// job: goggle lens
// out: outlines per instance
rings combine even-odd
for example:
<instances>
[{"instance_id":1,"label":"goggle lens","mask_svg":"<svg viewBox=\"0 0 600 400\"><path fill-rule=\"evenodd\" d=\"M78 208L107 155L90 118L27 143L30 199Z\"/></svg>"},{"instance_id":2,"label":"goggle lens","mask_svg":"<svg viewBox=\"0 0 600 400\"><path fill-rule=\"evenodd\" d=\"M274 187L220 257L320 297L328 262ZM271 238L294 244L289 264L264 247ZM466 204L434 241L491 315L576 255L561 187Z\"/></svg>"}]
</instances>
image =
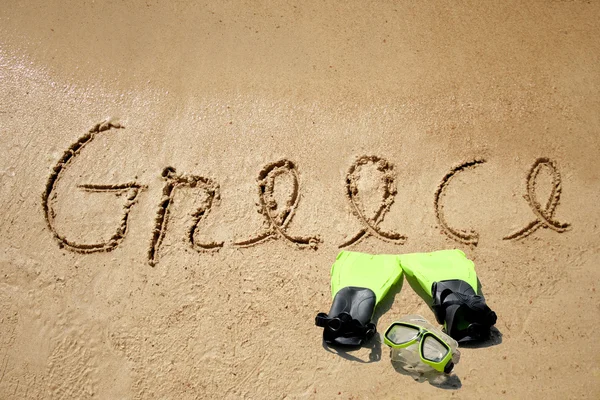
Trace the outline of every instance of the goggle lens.
<instances>
[{"instance_id":1,"label":"goggle lens","mask_svg":"<svg viewBox=\"0 0 600 400\"><path fill-rule=\"evenodd\" d=\"M444 358L448 354L449 350L446 346L435 337L428 334L423 341L422 352L423 357L427 360L433 362L441 362Z\"/></svg>"},{"instance_id":2,"label":"goggle lens","mask_svg":"<svg viewBox=\"0 0 600 400\"><path fill-rule=\"evenodd\" d=\"M414 327L397 324L394 324L389 330L386 335L387 339L394 344L399 345L409 342L415 339L419 334L419 329Z\"/></svg>"}]
</instances>

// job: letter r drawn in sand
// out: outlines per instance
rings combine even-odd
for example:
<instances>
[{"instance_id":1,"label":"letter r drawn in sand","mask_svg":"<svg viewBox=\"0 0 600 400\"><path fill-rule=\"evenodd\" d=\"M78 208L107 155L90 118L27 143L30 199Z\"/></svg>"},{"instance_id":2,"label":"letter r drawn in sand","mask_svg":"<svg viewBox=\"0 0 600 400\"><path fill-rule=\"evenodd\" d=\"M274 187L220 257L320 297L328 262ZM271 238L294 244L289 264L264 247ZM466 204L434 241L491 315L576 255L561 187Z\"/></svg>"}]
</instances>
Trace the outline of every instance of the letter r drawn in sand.
<instances>
[{"instance_id":1,"label":"letter r drawn in sand","mask_svg":"<svg viewBox=\"0 0 600 400\"><path fill-rule=\"evenodd\" d=\"M158 262L160 247L165 236L170 215L170 206L172 205L175 193L175 189L179 187L200 188L207 194L207 198L200 207L191 214L192 218L192 224L188 231L188 239L193 249L200 252L205 251L217 251L223 246L223 242L216 242L202 243L195 240L195 234L199 224L208 214L213 206L215 200L220 199L220 192L219 185L212 180L204 177L191 175L179 175L173 167L166 167L162 173L162 177L166 181L164 186L161 200L155 221L155 227L153 231L150 246L148 252L148 261L151 266L155 266Z\"/></svg>"}]
</instances>

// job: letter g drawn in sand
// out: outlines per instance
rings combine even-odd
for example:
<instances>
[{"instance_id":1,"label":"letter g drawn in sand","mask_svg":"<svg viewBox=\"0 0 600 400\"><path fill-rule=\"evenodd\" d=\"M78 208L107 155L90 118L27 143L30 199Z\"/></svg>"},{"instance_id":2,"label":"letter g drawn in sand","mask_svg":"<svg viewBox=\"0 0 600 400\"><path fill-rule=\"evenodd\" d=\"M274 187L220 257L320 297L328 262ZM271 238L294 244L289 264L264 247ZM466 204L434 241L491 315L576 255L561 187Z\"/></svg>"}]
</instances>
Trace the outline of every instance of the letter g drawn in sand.
<instances>
[{"instance_id":1,"label":"letter g drawn in sand","mask_svg":"<svg viewBox=\"0 0 600 400\"><path fill-rule=\"evenodd\" d=\"M42 195L42 205L46 222L48 227L61 248L80 253L88 253L110 251L117 247L126 236L129 213L134 204L139 193L146 187L135 182L130 182L123 184L86 184L77 186L88 192L96 192L113 193L117 195L127 194L120 223L116 231L106 242L91 243L80 243L68 239L57 231L54 224L55 212L52 206L52 201L56 198L55 187L66 169L89 143L91 143L97 134L112 129L123 129L122 125L107 120L97 124L76 142L69 147L53 169L47 182L45 190Z\"/></svg>"}]
</instances>

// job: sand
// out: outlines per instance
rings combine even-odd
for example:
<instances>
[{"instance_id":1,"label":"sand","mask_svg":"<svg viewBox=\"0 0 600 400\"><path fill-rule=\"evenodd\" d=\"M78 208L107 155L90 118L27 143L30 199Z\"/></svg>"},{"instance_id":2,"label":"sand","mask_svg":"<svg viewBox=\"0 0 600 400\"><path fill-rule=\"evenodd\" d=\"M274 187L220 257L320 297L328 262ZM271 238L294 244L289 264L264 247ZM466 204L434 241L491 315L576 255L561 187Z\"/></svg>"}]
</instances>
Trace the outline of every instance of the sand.
<instances>
[{"instance_id":1,"label":"sand","mask_svg":"<svg viewBox=\"0 0 600 400\"><path fill-rule=\"evenodd\" d=\"M496 398L563 399L600 397L599 225L600 221L600 3L596 1L397 2L255 1L201 3L187 2L51 1L3 3L0 14L0 399L237 399L371 399ZM360 350L336 353L324 347L313 317L330 306L329 269L340 249L379 253L407 253L460 248L475 262L488 304L498 313L497 334L482 346L461 348L462 357L452 376L440 383L398 372L390 362L388 349L376 340ZM375 315L380 331L402 315L417 313L435 321L426 304L405 284L396 288Z\"/></svg>"}]
</instances>

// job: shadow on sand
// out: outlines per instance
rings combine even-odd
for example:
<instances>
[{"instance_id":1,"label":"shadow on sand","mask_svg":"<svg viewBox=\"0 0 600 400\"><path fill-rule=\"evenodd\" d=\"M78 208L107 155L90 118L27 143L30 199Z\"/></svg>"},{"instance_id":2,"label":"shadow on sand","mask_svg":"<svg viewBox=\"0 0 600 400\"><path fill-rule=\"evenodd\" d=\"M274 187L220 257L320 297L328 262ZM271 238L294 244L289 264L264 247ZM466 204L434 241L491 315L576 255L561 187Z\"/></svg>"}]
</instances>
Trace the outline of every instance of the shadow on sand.
<instances>
[{"instance_id":1,"label":"shadow on sand","mask_svg":"<svg viewBox=\"0 0 600 400\"><path fill-rule=\"evenodd\" d=\"M403 375L409 376L419 383L427 382L431 385L440 389L453 390L461 389L462 385L460 378L454 374L446 374L435 371L426 372L424 373L410 368L400 362L391 361L392 365L397 372Z\"/></svg>"},{"instance_id":2,"label":"shadow on sand","mask_svg":"<svg viewBox=\"0 0 600 400\"><path fill-rule=\"evenodd\" d=\"M475 341L459 342L459 346L463 348L469 348L473 349L480 348L486 348L498 345L502 343L502 334L494 325L490 329L490 336L487 340L481 341Z\"/></svg>"},{"instance_id":3,"label":"shadow on sand","mask_svg":"<svg viewBox=\"0 0 600 400\"><path fill-rule=\"evenodd\" d=\"M382 352L380 340L376 340L377 334L373 338L362 346L353 347L333 346L329 345L323 341L322 344L324 349L329 352L336 354L341 357L347 360L356 362L361 363L370 363L380 361ZM368 357L368 360L364 360L352 354L351 353L359 350L363 348L367 348L371 350Z\"/></svg>"}]
</instances>

